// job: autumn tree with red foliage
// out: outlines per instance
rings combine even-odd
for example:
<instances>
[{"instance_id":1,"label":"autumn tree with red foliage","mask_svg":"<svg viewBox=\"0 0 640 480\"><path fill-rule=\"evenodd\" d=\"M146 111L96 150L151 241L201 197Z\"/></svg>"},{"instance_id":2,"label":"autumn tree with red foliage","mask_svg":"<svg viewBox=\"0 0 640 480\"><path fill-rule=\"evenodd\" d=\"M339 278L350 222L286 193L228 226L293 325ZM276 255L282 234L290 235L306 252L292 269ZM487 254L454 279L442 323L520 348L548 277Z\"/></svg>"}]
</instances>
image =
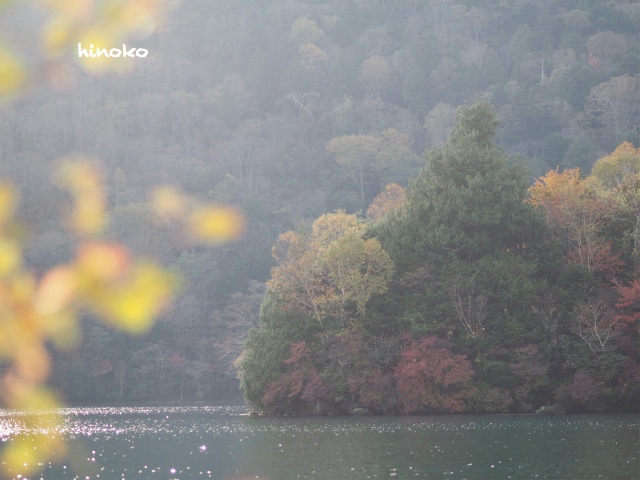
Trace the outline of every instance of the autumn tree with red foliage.
<instances>
[{"instance_id":1,"label":"autumn tree with red foliage","mask_svg":"<svg viewBox=\"0 0 640 480\"><path fill-rule=\"evenodd\" d=\"M429 410L456 412L462 411L465 405L464 400L470 397L475 389L469 385L473 374L470 362L465 355L454 354L450 351L453 343L431 336L417 340L413 339L412 335L407 333L403 337L404 344L400 355L401 359L396 368L394 375L397 381L396 392L403 413L411 413L416 411Z\"/></svg>"},{"instance_id":2,"label":"autumn tree with red foliage","mask_svg":"<svg viewBox=\"0 0 640 480\"><path fill-rule=\"evenodd\" d=\"M354 330L349 330L336 333L324 333L318 336L318 344L316 348L316 358L318 365L322 365L323 373L330 381L334 390L342 392L337 396L342 398L340 406L342 410L352 410L354 403L375 412L385 413L397 411L397 399L395 393L395 381L392 368L397 360L397 342L379 338L371 338L365 339L362 334ZM346 386L348 395L343 394Z\"/></svg>"},{"instance_id":3,"label":"autumn tree with red foliage","mask_svg":"<svg viewBox=\"0 0 640 480\"><path fill-rule=\"evenodd\" d=\"M349 391L355 401L361 406L377 412L390 412L394 410L397 405L397 399L394 388L395 383L393 374L389 372L384 372L378 369L373 369L363 374L349 376L347 380Z\"/></svg>"},{"instance_id":4,"label":"autumn tree with red foliage","mask_svg":"<svg viewBox=\"0 0 640 480\"><path fill-rule=\"evenodd\" d=\"M636 279L628 286L618 285L617 290L620 296L616 304L617 314L614 319L616 329L620 331L620 336L616 339L618 348L628 356L623 365L622 370L617 377L617 390L628 395L640 395L640 360L638 356L638 334L640 334L640 280Z\"/></svg>"},{"instance_id":5,"label":"autumn tree with red foliage","mask_svg":"<svg viewBox=\"0 0 640 480\"><path fill-rule=\"evenodd\" d=\"M619 309L619 313L616 318L617 323L630 326L632 325L636 325L636 329L640 329L640 279L636 279L630 286L618 286L618 292L621 296L615 306Z\"/></svg>"},{"instance_id":6,"label":"autumn tree with red foliage","mask_svg":"<svg viewBox=\"0 0 640 480\"><path fill-rule=\"evenodd\" d=\"M284 361L285 366L289 366L290 370L279 378L268 385L262 398L262 403L268 407L279 407L285 411L291 408L295 403L300 401L310 406L327 394L329 388L323 381L311 359L311 353L304 340L299 342L291 344L291 356Z\"/></svg>"}]
</instances>

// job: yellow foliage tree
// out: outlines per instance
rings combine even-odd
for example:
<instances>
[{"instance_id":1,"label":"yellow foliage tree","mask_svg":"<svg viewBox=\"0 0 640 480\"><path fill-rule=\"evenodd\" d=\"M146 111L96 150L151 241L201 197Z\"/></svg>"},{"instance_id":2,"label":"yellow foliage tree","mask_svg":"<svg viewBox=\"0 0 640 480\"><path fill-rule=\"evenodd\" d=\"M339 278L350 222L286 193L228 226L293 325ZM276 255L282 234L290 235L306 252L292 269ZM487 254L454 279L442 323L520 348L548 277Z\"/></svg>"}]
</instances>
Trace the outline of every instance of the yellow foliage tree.
<instances>
[{"instance_id":1,"label":"yellow foliage tree","mask_svg":"<svg viewBox=\"0 0 640 480\"><path fill-rule=\"evenodd\" d=\"M392 261L377 239L364 239L365 227L355 216L341 211L320 216L313 224L310 232L305 234L290 231L282 234L273 249L273 256L279 264L272 269L271 279L267 283L269 290L294 307L313 318L325 327L324 321L328 318L336 319L341 323L354 319L349 312L354 307L356 316L363 316L366 312L366 305L374 295L386 292L394 270Z\"/></svg>"},{"instance_id":2,"label":"yellow foliage tree","mask_svg":"<svg viewBox=\"0 0 640 480\"><path fill-rule=\"evenodd\" d=\"M298 17L293 23L290 36L292 40L301 44L313 44L321 42L324 38L324 31L318 26L316 22L305 17Z\"/></svg>"},{"instance_id":3,"label":"yellow foliage tree","mask_svg":"<svg viewBox=\"0 0 640 480\"><path fill-rule=\"evenodd\" d=\"M621 186L629 179L636 179L640 173L640 149L636 149L632 143L625 141L620 144L611 154L600 159L596 162L592 169L591 176L596 178L601 184L609 189L614 189Z\"/></svg>"},{"instance_id":4,"label":"yellow foliage tree","mask_svg":"<svg viewBox=\"0 0 640 480\"><path fill-rule=\"evenodd\" d=\"M328 56L325 51L315 45L315 44L309 43L299 47L300 58L300 62L303 68L308 72L315 73L321 70L328 60Z\"/></svg>"},{"instance_id":5,"label":"yellow foliage tree","mask_svg":"<svg viewBox=\"0 0 640 480\"><path fill-rule=\"evenodd\" d=\"M631 237L636 263L640 265L640 149L636 149L631 142L622 142L611 154L600 159L596 162L588 179L595 184L599 194L612 202L619 213L616 217L627 218L633 225Z\"/></svg>"}]
</instances>

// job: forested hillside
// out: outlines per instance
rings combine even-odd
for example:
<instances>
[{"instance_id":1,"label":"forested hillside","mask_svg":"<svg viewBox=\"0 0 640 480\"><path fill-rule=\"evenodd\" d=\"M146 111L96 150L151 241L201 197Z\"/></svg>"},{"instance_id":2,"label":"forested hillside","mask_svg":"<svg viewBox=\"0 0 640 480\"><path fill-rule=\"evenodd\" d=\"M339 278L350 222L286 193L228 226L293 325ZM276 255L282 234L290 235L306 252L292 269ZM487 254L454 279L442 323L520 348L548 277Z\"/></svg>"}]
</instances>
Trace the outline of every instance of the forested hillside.
<instances>
[{"instance_id":1,"label":"forested hillside","mask_svg":"<svg viewBox=\"0 0 640 480\"><path fill-rule=\"evenodd\" d=\"M58 354L51 382L72 402L222 399L238 396L234 359L241 354L246 333L259 324L258 312L262 302L262 327L249 341L271 335L273 343L260 346L278 368L247 387L249 357L244 356L245 392L257 406L282 405L294 410L316 408L347 408L347 399L380 411L429 407L456 409L463 402L477 410L498 411L553 399L557 387L580 408L627 407L637 395L637 284L637 222L630 171L619 174L617 157L636 157L624 140L640 145L640 5L628 0L345 0L341 1L175 0L165 27L137 45L149 49L149 57L136 59L129 73L94 76L78 72L71 90L37 89L26 98L0 107L0 177L11 179L21 192L20 214L27 222L30 234L25 254L29 265L39 273L68 259L75 245L58 221L70 201L50 180L58 159L72 151L92 156L101 165L108 188L110 213L109 236L184 276L183 287L148 336L134 339L110 330L87 316L82 348L72 354ZM172 184L201 199L242 207L248 223L244 237L232 245L190 247L181 233L150 216L149 189L160 184ZM291 299L297 287L279 276L293 247L315 281L317 261L332 287L312 300L312 314ZM435 401L400 396L414 361L457 364ZM482 100L492 105L497 118L476 128L459 125L451 138L457 108ZM11 44L26 45L33 36L33 12L24 9L0 23ZM305 400L287 390L302 368L317 390ZM332 378L352 359L339 351L366 351L356 377ZM596 318L595 338L568 323L570 318ZM617 326L604 341L598 326L603 317ZM354 277L341 277L340 262L351 262ZM427 351L433 357L420 359L410 351ZM588 216L587 234L576 226ZM304 256L313 245L319 258Z\"/></svg>"}]
</instances>

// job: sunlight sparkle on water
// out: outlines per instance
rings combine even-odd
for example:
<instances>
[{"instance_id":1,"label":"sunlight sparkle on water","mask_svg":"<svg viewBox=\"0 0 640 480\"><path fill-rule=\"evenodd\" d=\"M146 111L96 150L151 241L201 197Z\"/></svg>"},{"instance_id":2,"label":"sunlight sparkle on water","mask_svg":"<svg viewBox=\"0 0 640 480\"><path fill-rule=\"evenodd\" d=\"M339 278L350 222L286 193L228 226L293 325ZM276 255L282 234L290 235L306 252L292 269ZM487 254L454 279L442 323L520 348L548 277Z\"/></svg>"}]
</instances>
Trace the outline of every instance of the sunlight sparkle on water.
<instances>
[{"instance_id":1,"label":"sunlight sparkle on water","mask_svg":"<svg viewBox=\"0 0 640 480\"><path fill-rule=\"evenodd\" d=\"M610 480L626 480L640 468L638 457L640 421L639 416L589 415L553 417L531 416L479 416L465 415L409 417L313 417L303 418L247 417L245 407L173 407L72 408L59 410L63 420L57 432L86 446L85 460L103 478L124 478L131 480L222 478L290 478L363 480L369 478L440 478L467 479L502 478L524 479L535 478L606 478ZM0 409L0 436L5 441L30 432L19 413ZM52 462L45 466L40 478L46 480L84 479L65 466ZM619 475L605 475L612 466ZM607 435L594 435L594 430L604 431ZM532 455L546 461L532 462Z\"/></svg>"}]
</instances>

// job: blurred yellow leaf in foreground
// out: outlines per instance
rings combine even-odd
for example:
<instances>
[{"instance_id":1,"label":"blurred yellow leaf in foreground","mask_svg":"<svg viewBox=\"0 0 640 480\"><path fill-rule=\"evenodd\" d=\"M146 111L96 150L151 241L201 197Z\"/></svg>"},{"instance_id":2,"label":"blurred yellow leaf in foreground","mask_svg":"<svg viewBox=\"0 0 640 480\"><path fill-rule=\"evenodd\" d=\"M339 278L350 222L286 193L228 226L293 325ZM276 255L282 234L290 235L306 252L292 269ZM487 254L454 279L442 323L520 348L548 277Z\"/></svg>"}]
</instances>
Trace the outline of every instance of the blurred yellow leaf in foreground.
<instances>
[{"instance_id":1,"label":"blurred yellow leaf in foreground","mask_svg":"<svg viewBox=\"0 0 640 480\"><path fill-rule=\"evenodd\" d=\"M26 80L26 73L24 67L19 61L11 52L1 45L0 46L0 100L4 97L9 97L17 92L22 87Z\"/></svg>"},{"instance_id":2,"label":"blurred yellow leaf in foreground","mask_svg":"<svg viewBox=\"0 0 640 480\"><path fill-rule=\"evenodd\" d=\"M160 217L175 220L180 219L186 210L187 204L185 196L176 188L170 186L158 187L152 194L151 200L155 213Z\"/></svg>"},{"instance_id":3,"label":"blurred yellow leaf in foreground","mask_svg":"<svg viewBox=\"0 0 640 480\"><path fill-rule=\"evenodd\" d=\"M178 278L167 270L150 262L134 260L125 245L101 239L107 221L107 208L99 170L89 160L64 161L57 177L58 185L72 193L70 230L79 239L75 257L66 264L59 265L44 273L39 280L25 267L22 257L22 239L13 217L16 211L16 195L11 187L0 183L0 364L7 365L0 376L0 404L23 411L22 428L29 435L15 434L5 446L0 457L0 473L12 477L29 475L37 471L55 454L60 458L66 451L66 444L58 434L59 422L54 410L62 405L55 395L44 386L51 368L51 362L46 344L50 342L58 348L73 348L81 338L78 317L87 310L99 315L107 324L133 334L140 334L149 330L157 316L166 308L178 286ZM220 206L201 206L170 186L155 191L151 201L157 214L184 227L184 222L197 239L219 243L237 238L244 230L244 218L236 209Z\"/></svg>"},{"instance_id":4,"label":"blurred yellow leaf in foreground","mask_svg":"<svg viewBox=\"0 0 640 480\"><path fill-rule=\"evenodd\" d=\"M77 264L80 271L92 278L103 280L112 280L117 279L124 275L129 269L131 265L131 258L126 248L122 245L105 242L85 242L78 247L77 260Z\"/></svg>"},{"instance_id":5,"label":"blurred yellow leaf in foreground","mask_svg":"<svg viewBox=\"0 0 640 480\"><path fill-rule=\"evenodd\" d=\"M152 264L142 263L134 268L129 278L122 282L109 286L100 286L96 289L87 291L87 295L93 308L114 326L134 334L143 333L151 327L155 318L167 303L177 283L176 278L162 269Z\"/></svg>"},{"instance_id":6,"label":"blurred yellow leaf in foreground","mask_svg":"<svg viewBox=\"0 0 640 480\"><path fill-rule=\"evenodd\" d=\"M71 192L74 198L74 206L70 220L70 226L77 232L81 234L95 234L102 231L106 223L105 206L100 175L95 167L87 160L76 161L68 160L62 164L58 178L59 185Z\"/></svg>"},{"instance_id":7,"label":"blurred yellow leaf in foreground","mask_svg":"<svg viewBox=\"0 0 640 480\"><path fill-rule=\"evenodd\" d=\"M220 206L206 206L196 210L189 216L188 223L191 231L197 238L214 243L226 242L239 237L244 232L245 224L243 215L236 209L232 207Z\"/></svg>"}]
</instances>

